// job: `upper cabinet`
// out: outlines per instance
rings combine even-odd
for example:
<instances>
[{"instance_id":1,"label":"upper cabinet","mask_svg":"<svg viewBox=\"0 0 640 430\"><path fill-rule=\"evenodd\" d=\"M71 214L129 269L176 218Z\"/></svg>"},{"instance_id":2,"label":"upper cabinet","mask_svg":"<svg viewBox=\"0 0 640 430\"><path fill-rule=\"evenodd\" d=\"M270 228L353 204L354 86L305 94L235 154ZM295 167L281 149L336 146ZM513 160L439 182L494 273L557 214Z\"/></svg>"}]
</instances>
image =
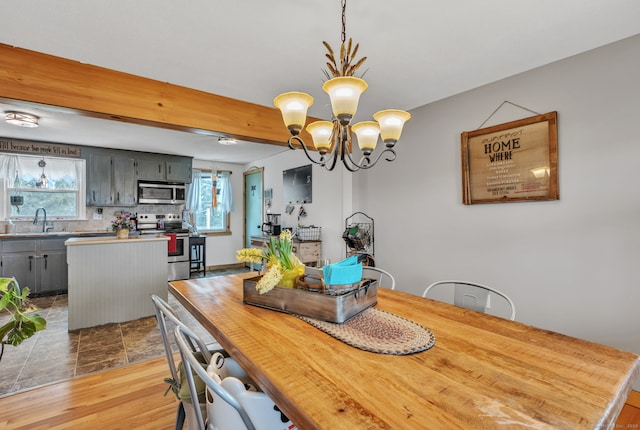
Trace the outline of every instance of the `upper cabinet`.
<instances>
[{"instance_id":1,"label":"upper cabinet","mask_svg":"<svg viewBox=\"0 0 640 430\"><path fill-rule=\"evenodd\" d=\"M137 198L136 194L137 190L135 175L135 159L128 155L110 151L94 150L89 155L87 162L87 206L135 206Z\"/></svg>"},{"instance_id":2,"label":"upper cabinet","mask_svg":"<svg viewBox=\"0 0 640 430\"><path fill-rule=\"evenodd\" d=\"M137 179L142 180L163 181L180 182L191 183L192 158L188 157L168 156L144 156L146 157L137 159Z\"/></svg>"},{"instance_id":3,"label":"upper cabinet","mask_svg":"<svg viewBox=\"0 0 640 430\"><path fill-rule=\"evenodd\" d=\"M108 206L113 204L112 187L113 178L112 159L110 155L95 153L90 153L87 162L87 205L92 206Z\"/></svg>"},{"instance_id":4,"label":"upper cabinet","mask_svg":"<svg viewBox=\"0 0 640 430\"><path fill-rule=\"evenodd\" d=\"M87 206L137 206L137 180L143 180L179 182L191 183L192 157L173 156L102 148L87 148L84 152L84 157L87 161Z\"/></svg>"},{"instance_id":5,"label":"upper cabinet","mask_svg":"<svg viewBox=\"0 0 640 430\"><path fill-rule=\"evenodd\" d=\"M143 180L147 180L158 181L165 180L166 176L164 162L165 161L158 157L156 158L137 158L137 178Z\"/></svg>"},{"instance_id":6,"label":"upper cabinet","mask_svg":"<svg viewBox=\"0 0 640 430\"><path fill-rule=\"evenodd\" d=\"M129 156L114 156L112 160L114 176L113 179L113 200L115 205L132 206L137 204L137 187L135 173L135 159Z\"/></svg>"},{"instance_id":7,"label":"upper cabinet","mask_svg":"<svg viewBox=\"0 0 640 430\"><path fill-rule=\"evenodd\" d=\"M192 179L192 159L188 157L183 158L171 160L166 160L167 178L168 181L191 183Z\"/></svg>"}]
</instances>

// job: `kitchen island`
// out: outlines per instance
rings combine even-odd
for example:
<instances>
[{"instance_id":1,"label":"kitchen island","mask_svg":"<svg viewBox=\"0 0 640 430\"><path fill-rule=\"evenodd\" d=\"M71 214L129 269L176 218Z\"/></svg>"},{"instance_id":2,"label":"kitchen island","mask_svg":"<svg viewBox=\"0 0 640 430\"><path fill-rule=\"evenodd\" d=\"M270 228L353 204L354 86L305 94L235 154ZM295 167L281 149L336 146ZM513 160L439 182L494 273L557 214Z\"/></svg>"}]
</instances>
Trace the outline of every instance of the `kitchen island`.
<instances>
[{"instance_id":1,"label":"kitchen island","mask_svg":"<svg viewBox=\"0 0 640 430\"><path fill-rule=\"evenodd\" d=\"M105 324L128 321L154 315L154 310L151 295L155 294L166 300L168 296L167 281L168 267L167 236L132 236L127 239L118 239L114 236L104 237L85 237L71 238L66 241L68 270L68 331Z\"/></svg>"}]
</instances>

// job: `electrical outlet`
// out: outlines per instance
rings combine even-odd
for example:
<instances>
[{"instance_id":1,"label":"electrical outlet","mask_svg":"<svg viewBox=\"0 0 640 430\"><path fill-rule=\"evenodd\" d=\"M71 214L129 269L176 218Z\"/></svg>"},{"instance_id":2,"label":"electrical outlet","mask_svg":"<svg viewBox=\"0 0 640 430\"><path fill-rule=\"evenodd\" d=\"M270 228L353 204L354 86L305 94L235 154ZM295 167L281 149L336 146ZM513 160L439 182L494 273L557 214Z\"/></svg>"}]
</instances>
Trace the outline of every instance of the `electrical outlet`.
<instances>
[{"instance_id":1,"label":"electrical outlet","mask_svg":"<svg viewBox=\"0 0 640 430\"><path fill-rule=\"evenodd\" d=\"M103 217L101 213L94 213L93 215L93 219L96 220L102 220Z\"/></svg>"}]
</instances>

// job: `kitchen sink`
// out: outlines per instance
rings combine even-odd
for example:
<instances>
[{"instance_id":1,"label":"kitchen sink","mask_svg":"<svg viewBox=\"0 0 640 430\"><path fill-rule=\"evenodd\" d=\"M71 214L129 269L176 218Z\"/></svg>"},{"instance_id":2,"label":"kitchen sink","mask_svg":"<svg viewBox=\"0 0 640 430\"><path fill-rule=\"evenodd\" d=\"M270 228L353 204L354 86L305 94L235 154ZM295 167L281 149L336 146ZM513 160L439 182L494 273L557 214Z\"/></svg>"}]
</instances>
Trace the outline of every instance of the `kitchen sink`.
<instances>
[{"instance_id":1,"label":"kitchen sink","mask_svg":"<svg viewBox=\"0 0 640 430\"><path fill-rule=\"evenodd\" d=\"M107 235L114 234L111 232L102 232L104 231L96 232L88 232L66 231L50 231L46 232L24 232L8 233L4 236L15 237L26 237L30 236L34 237L43 236L67 236L100 235Z\"/></svg>"}]
</instances>

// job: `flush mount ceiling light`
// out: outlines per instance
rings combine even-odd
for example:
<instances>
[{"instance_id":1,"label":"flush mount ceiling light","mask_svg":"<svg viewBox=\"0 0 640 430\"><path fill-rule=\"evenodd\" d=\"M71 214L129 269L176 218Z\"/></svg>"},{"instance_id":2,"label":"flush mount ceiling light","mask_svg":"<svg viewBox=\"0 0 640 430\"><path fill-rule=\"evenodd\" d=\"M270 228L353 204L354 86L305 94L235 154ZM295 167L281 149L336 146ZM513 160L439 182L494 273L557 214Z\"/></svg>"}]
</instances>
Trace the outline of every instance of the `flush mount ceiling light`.
<instances>
[{"instance_id":1,"label":"flush mount ceiling light","mask_svg":"<svg viewBox=\"0 0 640 430\"><path fill-rule=\"evenodd\" d=\"M224 145L234 145L238 143L236 139L225 137L221 137L218 139L218 143Z\"/></svg>"},{"instance_id":2,"label":"flush mount ceiling light","mask_svg":"<svg viewBox=\"0 0 640 430\"><path fill-rule=\"evenodd\" d=\"M38 123L39 117L31 114L13 111L5 112L5 119L7 123L14 125L23 127L32 128L38 127Z\"/></svg>"},{"instance_id":3,"label":"flush mount ceiling light","mask_svg":"<svg viewBox=\"0 0 640 430\"><path fill-rule=\"evenodd\" d=\"M306 121L308 108L313 104L313 97L305 93L291 92L281 94L274 99L274 105L281 110L284 121L291 135L288 141L289 148L294 149L293 140L301 146L309 160L324 167L328 170L333 170L339 158L350 172L373 167L384 154L387 161L393 161L396 157L394 147L400 137L404 123L410 119L410 113L399 110L382 110L373 115L374 121L365 121L349 125L356 112L360 96L369 86L363 79L353 76L368 57L354 61L360 44L354 46L351 37L346 44L346 0L342 0L342 26L340 54L337 59L329 43L322 41L328 52L327 70L323 71L327 79L322 88L329 96L331 102L333 117L332 121L317 121L307 125L307 130L311 135L315 148L320 154L320 160L313 160L310 150L299 135ZM350 155L351 145L351 130L356 133L359 147L363 155L359 162L354 161ZM377 145L379 134L386 147L374 159L372 155Z\"/></svg>"}]
</instances>

